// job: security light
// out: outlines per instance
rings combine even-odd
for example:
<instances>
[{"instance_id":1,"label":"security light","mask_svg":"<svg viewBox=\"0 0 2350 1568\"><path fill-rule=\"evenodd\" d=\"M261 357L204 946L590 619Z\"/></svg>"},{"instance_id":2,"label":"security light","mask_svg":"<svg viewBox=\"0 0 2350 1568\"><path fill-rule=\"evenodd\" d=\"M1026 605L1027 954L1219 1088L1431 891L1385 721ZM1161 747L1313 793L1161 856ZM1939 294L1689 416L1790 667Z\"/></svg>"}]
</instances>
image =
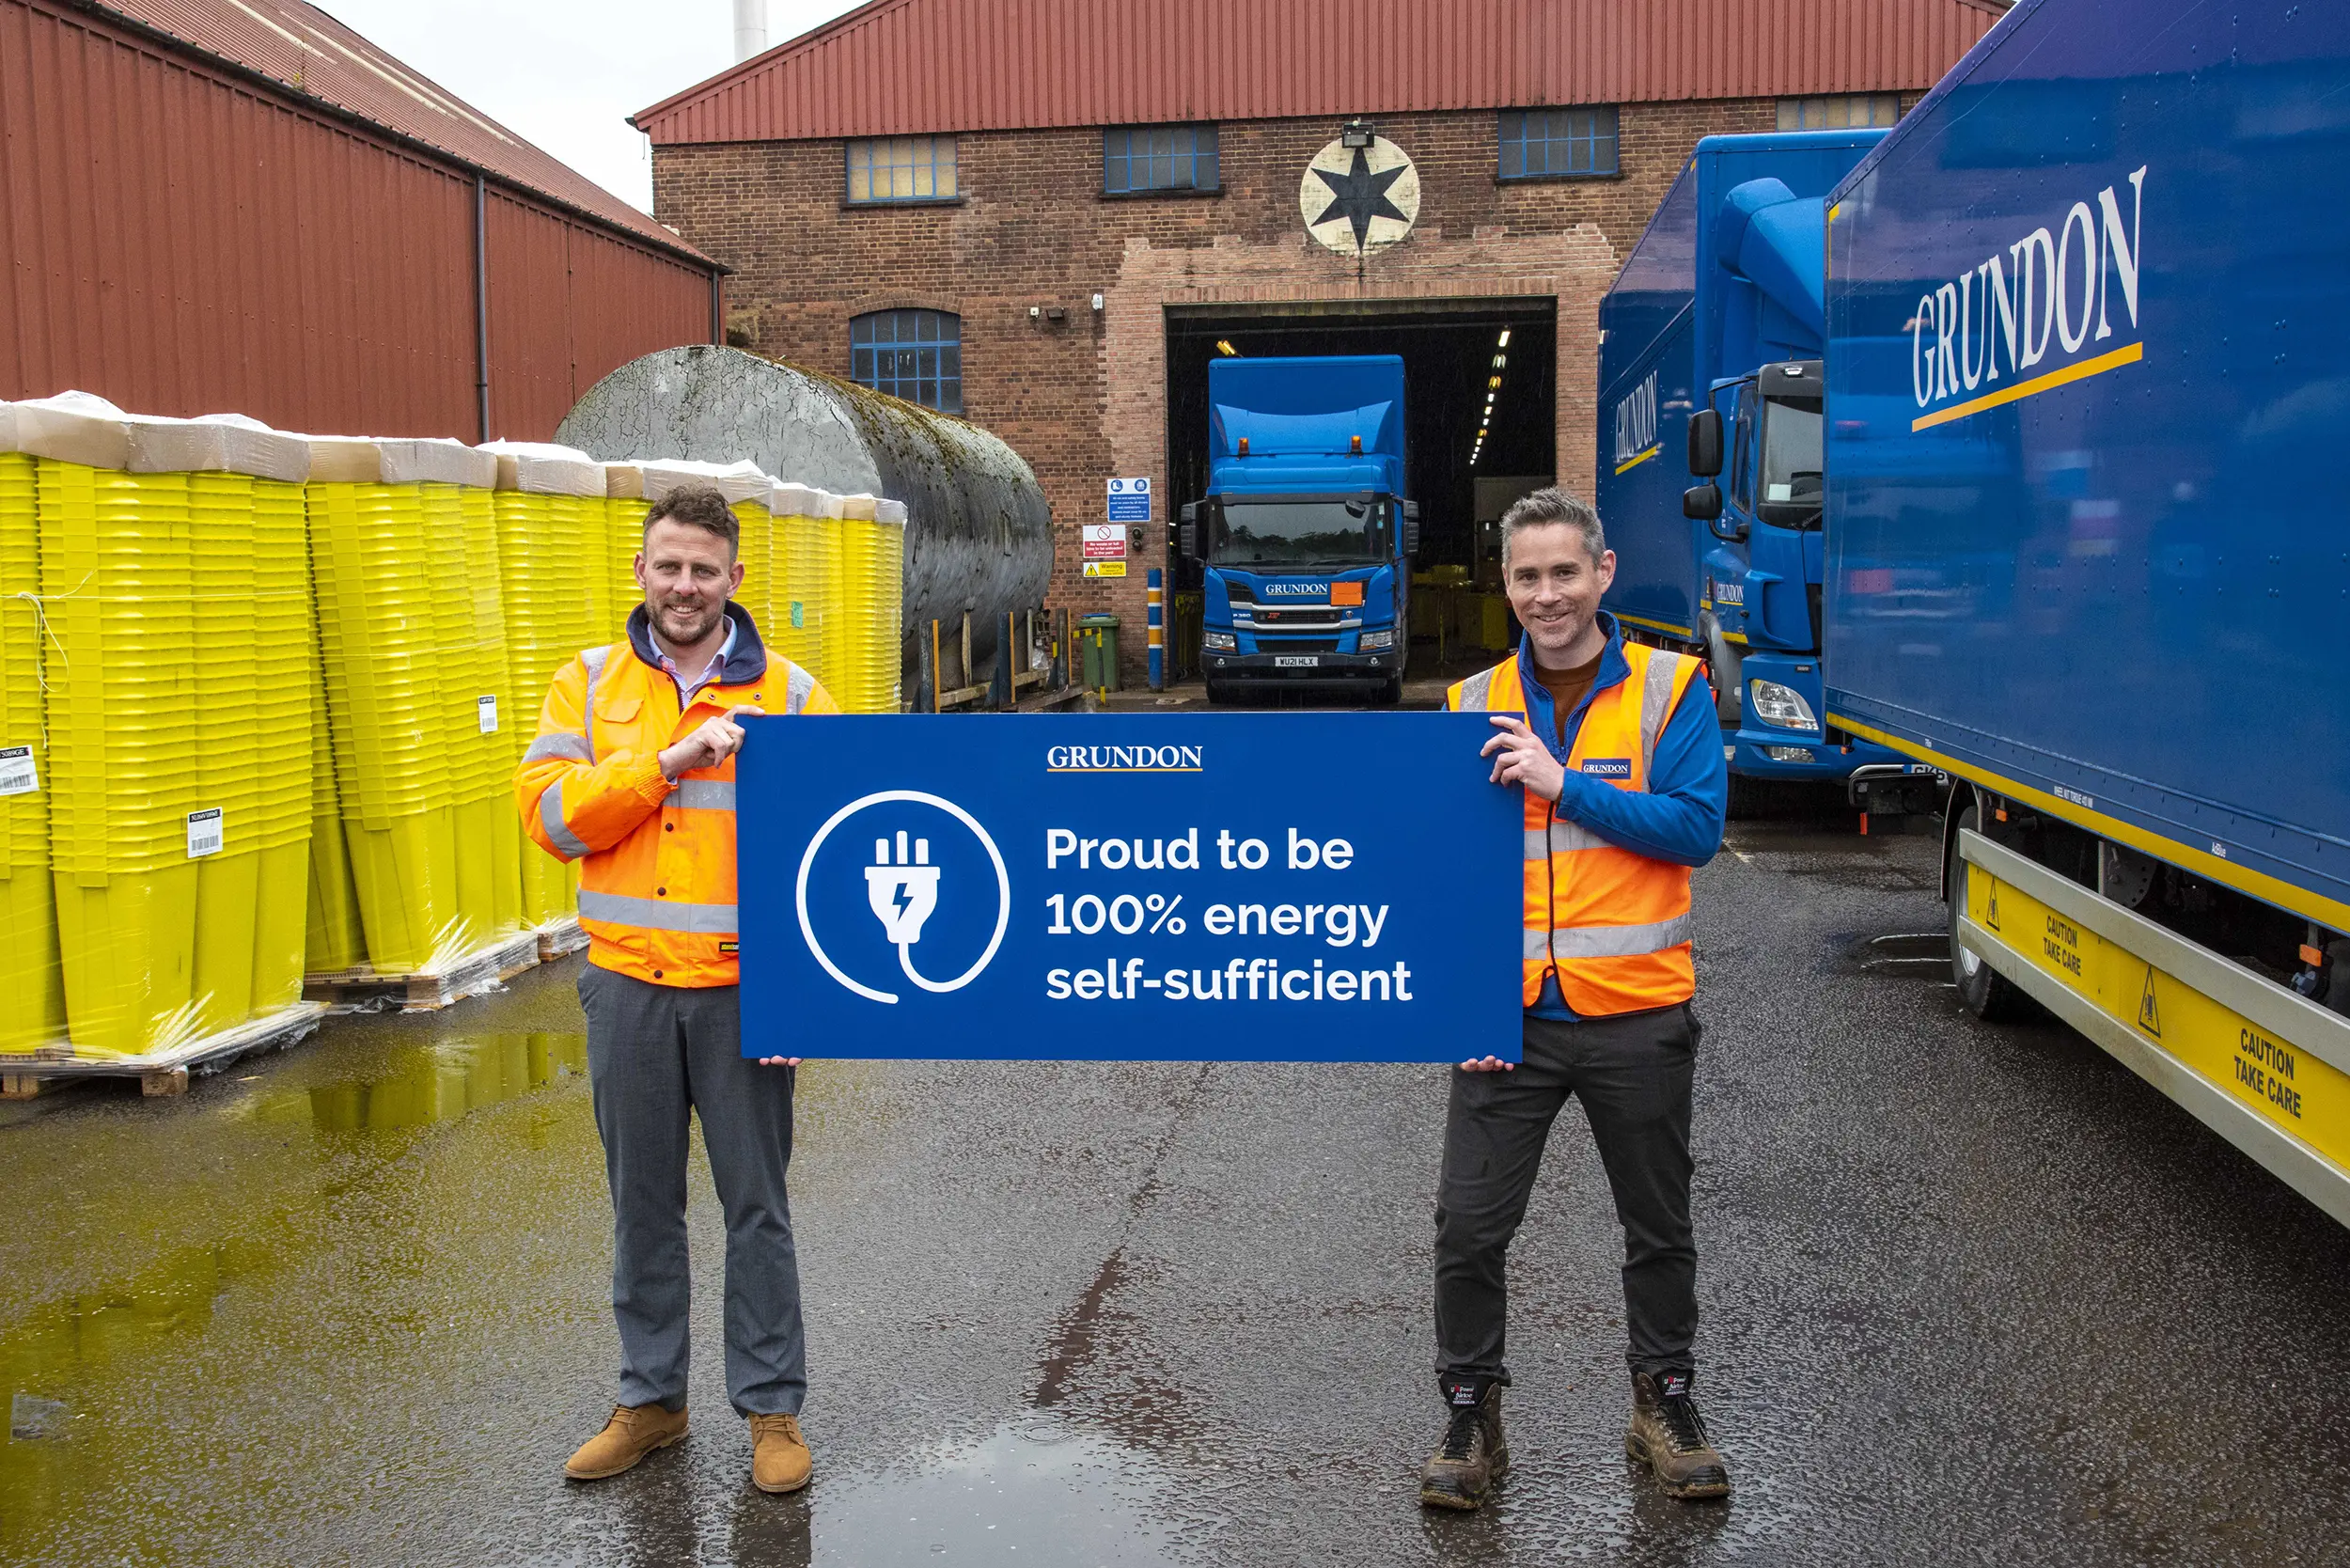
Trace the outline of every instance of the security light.
<instances>
[{"instance_id":1,"label":"security light","mask_svg":"<svg viewBox=\"0 0 2350 1568\"><path fill-rule=\"evenodd\" d=\"M1375 129L1368 122L1357 119L1346 123L1341 129L1340 138L1341 146L1347 149L1370 149L1376 138Z\"/></svg>"}]
</instances>

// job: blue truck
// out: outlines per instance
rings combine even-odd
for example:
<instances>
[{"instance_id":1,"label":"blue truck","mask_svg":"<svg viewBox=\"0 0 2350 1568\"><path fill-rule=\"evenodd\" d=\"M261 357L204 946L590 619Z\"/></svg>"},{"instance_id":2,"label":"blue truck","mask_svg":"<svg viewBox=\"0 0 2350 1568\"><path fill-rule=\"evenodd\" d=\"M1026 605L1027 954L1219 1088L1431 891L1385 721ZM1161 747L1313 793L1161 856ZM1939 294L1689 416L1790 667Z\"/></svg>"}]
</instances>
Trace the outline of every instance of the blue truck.
<instances>
[{"instance_id":1,"label":"blue truck","mask_svg":"<svg viewBox=\"0 0 2350 1568\"><path fill-rule=\"evenodd\" d=\"M2350 690L2334 646L2350 613L2350 538L2330 500L2350 398L2350 208L2339 196L2350 155L2350 8L2251 0L2229 7L2023 0L1830 193L1825 217L1825 722L1951 776L1943 858L1954 980L1963 1004L1988 1018L2036 1003L2079 1030L2337 1218L2350 1223Z\"/></svg>"},{"instance_id":2,"label":"blue truck","mask_svg":"<svg viewBox=\"0 0 2350 1568\"><path fill-rule=\"evenodd\" d=\"M1878 745L1825 726L1822 662L1823 234L1826 194L1884 137L1881 130L1709 136L1700 141L1602 304L1598 504L1619 563L1604 603L1633 637L1696 654L1710 665L1730 770L1731 814L1750 814L1774 780L1841 784L1865 811L1929 811L1937 804L1935 773Z\"/></svg>"},{"instance_id":3,"label":"blue truck","mask_svg":"<svg viewBox=\"0 0 2350 1568\"><path fill-rule=\"evenodd\" d=\"M1301 685L1349 687L1382 704L1400 699L1408 648L1409 558L1418 551L1418 508L1408 496L1403 360L1398 355L1221 358L1209 364L1210 460L1206 495L1181 511L1178 547L1202 565L1204 584L1201 666L1212 703Z\"/></svg>"}]
</instances>

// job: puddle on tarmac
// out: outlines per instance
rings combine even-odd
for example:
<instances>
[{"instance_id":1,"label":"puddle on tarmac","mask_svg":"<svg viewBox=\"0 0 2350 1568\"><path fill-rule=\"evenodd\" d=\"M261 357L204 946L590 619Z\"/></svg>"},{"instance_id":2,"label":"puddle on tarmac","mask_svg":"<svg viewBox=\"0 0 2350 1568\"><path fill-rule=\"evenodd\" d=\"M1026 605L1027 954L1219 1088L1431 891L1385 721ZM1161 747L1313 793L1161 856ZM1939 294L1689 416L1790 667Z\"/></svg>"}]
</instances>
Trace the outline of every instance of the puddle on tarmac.
<instances>
[{"instance_id":1,"label":"puddle on tarmac","mask_svg":"<svg viewBox=\"0 0 2350 1568\"><path fill-rule=\"evenodd\" d=\"M1173 1564L1179 1530L1172 1517L1173 1482L1155 1459L1054 1419L1033 1418L1004 1425L983 1440L919 1455L854 1486L832 1481L812 1495L814 1560L818 1564L854 1563L860 1568L970 1563L1037 1565L1041 1568L1089 1568L1098 1564Z\"/></svg>"},{"instance_id":2,"label":"puddle on tarmac","mask_svg":"<svg viewBox=\"0 0 2350 1568\"><path fill-rule=\"evenodd\" d=\"M387 1131L452 1122L486 1106L515 1099L587 1072L586 1039L578 1033L493 1033L423 1046L400 1054L378 1073L306 1088L274 1090L256 1097L244 1113L262 1123L306 1122L321 1132Z\"/></svg>"},{"instance_id":3,"label":"puddle on tarmac","mask_svg":"<svg viewBox=\"0 0 2350 1568\"><path fill-rule=\"evenodd\" d=\"M1852 971L1873 976L1920 980L1946 985L1951 984L1950 940L1946 932L1879 935L1856 942L1846 950L1845 959Z\"/></svg>"}]
</instances>

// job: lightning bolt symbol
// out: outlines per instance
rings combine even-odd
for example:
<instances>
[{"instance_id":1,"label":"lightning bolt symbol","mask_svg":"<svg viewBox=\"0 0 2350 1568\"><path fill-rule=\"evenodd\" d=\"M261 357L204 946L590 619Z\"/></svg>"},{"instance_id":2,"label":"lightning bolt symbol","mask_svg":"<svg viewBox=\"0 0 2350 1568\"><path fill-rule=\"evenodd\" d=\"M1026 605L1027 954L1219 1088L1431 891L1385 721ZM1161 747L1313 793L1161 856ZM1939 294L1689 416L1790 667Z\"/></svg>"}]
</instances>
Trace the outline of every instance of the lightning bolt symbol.
<instances>
[{"instance_id":1,"label":"lightning bolt symbol","mask_svg":"<svg viewBox=\"0 0 2350 1568\"><path fill-rule=\"evenodd\" d=\"M893 892L893 902L900 914L903 915L913 901L911 887L907 883L900 883Z\"/></svg>"}]
</instances>

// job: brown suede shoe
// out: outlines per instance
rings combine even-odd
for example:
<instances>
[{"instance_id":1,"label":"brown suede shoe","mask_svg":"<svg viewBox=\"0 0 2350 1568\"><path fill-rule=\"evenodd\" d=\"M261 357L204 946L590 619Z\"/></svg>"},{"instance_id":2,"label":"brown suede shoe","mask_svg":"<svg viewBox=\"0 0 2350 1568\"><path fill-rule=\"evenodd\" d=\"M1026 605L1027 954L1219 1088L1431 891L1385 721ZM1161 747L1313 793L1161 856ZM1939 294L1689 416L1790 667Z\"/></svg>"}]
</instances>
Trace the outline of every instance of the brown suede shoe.
<instances>
[{"instance_id":1,"label":"brown suede shoe","mask_svg":"<svg viewBox=\"0 0 2350 1568\"><path fill-rule=\"evenodd\" d=\"M1636 1373L1634 1405L1626 1438L1626 1452L1631 1459L1649 1466L1668 1497L1692 1500L1728 1497L1731 1486L1723 1456L1713 1447L1691 1391L1692 1375L1683 1371L1658 1374Z\"/></svg>"},{"instance_id":2,"label":"brown suede shoe","mask_svg":"<svg viewBox=\"0 0 2350 1568\"><path fill-rule=\"evenodd\" d=\"M794 1492L807 1485L812 1476L812 1456L794 1415L787 1414L750 1415L749 1421L754 1444L752 1479L760 1491L778 1494Z\"/></svg>"},{"instance_id":3,"label":"brown suede shoe","mask_svg":"<svg viewBox=\"0 0 2350 1568\"><path fill-rule=\"evenodd\" d=\"M688 1415L683 1407L673 1412L657 1403L633 1407L618 1406L603 1430L576 1450L564 1467L568 1477L578 1482L607 1479L635 1466L647 1454L683 1440L688 1433Z\"/></svg>"},{"instance_id":4,"label":"brown suede shoe","mask_svg":"<svg viewBox=\"0 0 2350 1568\"><path fill-rule=\"evenodd\" d=\"M1446 1436L1421 1470L1419 1497L1422 1506L1469 1512L1480 1507L1496 1482L1507 1473L1510 1458L1500 1417L1502 1385L1496 1379L1480 1392L1473 1388L1448 1388L1448 1396L1452 1402Z\"/></svg>"}]
</instances>

